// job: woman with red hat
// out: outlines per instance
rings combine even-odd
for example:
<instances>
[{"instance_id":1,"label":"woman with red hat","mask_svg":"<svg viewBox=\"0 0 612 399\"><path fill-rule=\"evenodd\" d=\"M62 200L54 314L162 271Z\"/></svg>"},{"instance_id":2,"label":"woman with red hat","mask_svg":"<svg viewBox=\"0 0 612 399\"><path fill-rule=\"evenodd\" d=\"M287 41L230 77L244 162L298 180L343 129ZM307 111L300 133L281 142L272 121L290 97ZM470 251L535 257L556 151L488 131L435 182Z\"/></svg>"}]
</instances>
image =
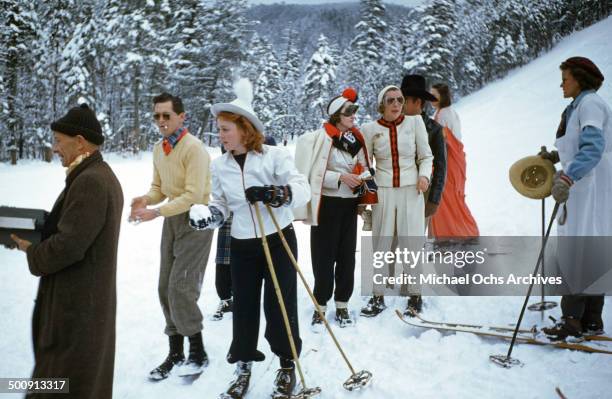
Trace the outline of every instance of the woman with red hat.
<instances>
[{"instance_id":1,"label":"woman with red hat","mask_svg":"<svg viewBox=\"0 0 612 399\"><path fill-rule=\"evenodd\" d=\"M376 186L373 179L363 137L355 125L357 93L354 89L348 88L339 96L332 99L327 107L328 121L324 123L322 128L302 135L297 142L295 157L298 170L308 178L313 193L307 206L294 210L295 217L311 225L311 257L315 280L314 295L317 302L325 313L329 299L334 295L336 310L335 318L341 328L355 323L348 310L348 303L354 287L355 253L357 238L357 216L359 203L373 203ZM314 311L311 325L317 330L323 323L318 313Z\"/></svg>"}]
</instances>

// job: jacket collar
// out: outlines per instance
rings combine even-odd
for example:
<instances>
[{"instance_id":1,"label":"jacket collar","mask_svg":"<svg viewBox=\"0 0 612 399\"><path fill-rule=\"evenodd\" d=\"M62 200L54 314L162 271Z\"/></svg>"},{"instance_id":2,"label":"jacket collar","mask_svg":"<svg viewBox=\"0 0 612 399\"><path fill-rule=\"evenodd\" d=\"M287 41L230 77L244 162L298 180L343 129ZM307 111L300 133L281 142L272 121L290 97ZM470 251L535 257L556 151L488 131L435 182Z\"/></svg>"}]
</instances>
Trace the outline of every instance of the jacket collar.
<instances>
[{"instance_id":1,"label":"jacket collar","mask_svg":"<svg viewBox=\"0 0 612 399\"><path fill-rule=\"evenodd\" d=\"M393 126L396 126L402 123L405 117L403 116L405 115L401 115L395 120L390 122L385 120L384 118L380 118L377 122L381 125L389 128Z\"/></svg>"},{"instance_id":2,"label":"jacket collar","mask_svg":"<svg viewBox=\"0 0 612 399\"><path fill-rule=\"evenodd\" d=\"M260 158L268 151L267 147L269 146L265 145L262 145L262 152L260 153L256 151L252 150L246 153L248 157L253 157ZM234 159L233 153L230 152L232 151L227 151L223 154L222 155L222 159L226 162L232 161L233 163L233 157Z\"/></svg>"},{"instance_id":3,"label":"jacket collar","mask_svg":"<svg viewBox=\"0 0 612 399\"><path fill-rule=\"evenodd\" d=\"M570 104L571 107L575 109L580 103L585 96L592 93L595 93L595 90L589 89L591 90L583 90Z\"/></svg>"},{"instance_id":4,"label":"jacket collar","mask_svg":"<svg viewBox=\"0 0 612 399\"><path fill-rule=\"evenodd\" d=\"M99 150L92 153L76 166L74 168L66 177L66 186L70 185L80 173L90 166L95 163L102 162L103 158Z\"/></svg>"}]
</instances>

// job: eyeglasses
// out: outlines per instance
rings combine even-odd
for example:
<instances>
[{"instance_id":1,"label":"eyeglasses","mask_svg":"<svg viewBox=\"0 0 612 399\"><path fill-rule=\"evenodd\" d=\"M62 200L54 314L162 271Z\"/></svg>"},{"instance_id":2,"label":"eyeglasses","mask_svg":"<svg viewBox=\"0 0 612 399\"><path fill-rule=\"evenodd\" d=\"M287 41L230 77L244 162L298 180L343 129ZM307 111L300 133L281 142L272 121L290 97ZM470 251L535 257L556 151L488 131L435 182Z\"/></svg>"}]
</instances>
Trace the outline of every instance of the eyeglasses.
<instances>
[{"instance_id":1,"label":"eyeglasses","mask_svg":"<svg viewBox=\"0 0 612 399\"><path fill-rule=\"evenodd\" d=\"M401 97L388 97L385 99L386 105L391 105L395 102L397 101L397 103L401 105L404 104L404 100L405 101L403 96L399 96Z\"/></svg>"},{"instance_id":2,"label":"eyeglasses","mask_svg":"<svg viewBox=\"0 0 612 399\"><path fill-rule=\"evenodd\" d=\"M359 106L357 105L351 104L353 105L348 105L346 109L342 112L341 113L342 116L348 117L352 116L357 113Z\"/></svg>"},{"instance_id":3,"label":"eyeglasses","mask_svg":"<svg viewBox=\"0 0 612 399\"><path fill-rule=\"evenodd\" d=\"M164 121L169 121L171 117L172 116L168 113L161 113L163 114L158 113L154 113L153 115L153 119L156 121L158 121L163 118Z\"/></svg>"}]
</instances>

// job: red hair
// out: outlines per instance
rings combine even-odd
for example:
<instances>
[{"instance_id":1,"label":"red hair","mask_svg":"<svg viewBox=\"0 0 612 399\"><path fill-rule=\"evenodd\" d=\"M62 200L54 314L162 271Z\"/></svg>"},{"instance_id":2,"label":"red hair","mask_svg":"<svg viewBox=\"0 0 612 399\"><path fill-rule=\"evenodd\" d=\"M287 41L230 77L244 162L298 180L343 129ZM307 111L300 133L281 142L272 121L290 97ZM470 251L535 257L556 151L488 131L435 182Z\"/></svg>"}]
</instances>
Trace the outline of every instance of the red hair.
<instances>
[{"instance_id":1,"label":"red hair","mask_svg":"<svg viewBox=\"0 0 612 399\"><path fill-rule=\"evenodd\" d=\"M246 146L247 151L253 150L262 153L262 145L264 142L264 137L262 133L258 131L250 121L245 117L241 115L224 111L220 111L217 116L217 119L222 119L236 124L242 136L241 143Z\"/></svg>"}]
</instances>

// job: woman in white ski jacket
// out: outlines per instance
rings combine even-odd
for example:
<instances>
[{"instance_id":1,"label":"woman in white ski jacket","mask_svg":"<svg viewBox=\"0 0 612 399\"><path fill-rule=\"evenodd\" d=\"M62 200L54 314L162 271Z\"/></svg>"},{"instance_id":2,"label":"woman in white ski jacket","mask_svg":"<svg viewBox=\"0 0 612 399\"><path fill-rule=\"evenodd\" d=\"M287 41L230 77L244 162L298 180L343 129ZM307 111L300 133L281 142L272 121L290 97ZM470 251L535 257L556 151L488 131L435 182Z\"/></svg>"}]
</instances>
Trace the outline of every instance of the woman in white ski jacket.
<instances>
[{"instance_id":1,"label":"woman in white ski jacket","mask_svg":"<svg viewBox=\"0 0 612 399\"><path fill-rule=\"evenodd\" d=\"M227 152L212 162L212 199L207 206L193 206L190 215L190 224L195 228L217 228L232 211L230 268L234 296L233 319L233 337L227 358L229 363L237 363L237 376L228 389L228 397L242 397L248 388L252 361L264 361L265 355L257 350L260 316L260 301L263 282L264 310L266 321L265 336L272 350L280 358L280 365L275 382L274 394L280 397L289 397L295 385L295 370L290 344L262 246L262 235L266 236L280 288L284 301L298 354L302 347L298 325L296 272L284 247L270 215L261 203L270 205L293 253L297 257L297 243L292 224L293 218L292 208L305 205L310 197L310 187L305 177L298 172L290 154L283 148L264 145L263 125L251 109L249 94L246 99L237 99L230 103L213 104L212 112L217 118L220 138ZM260 231L254 206L259 207L263 219L264 231Z\"/></svg>"},{"instance_id":2,"label":"woman in white ski jacket","mask_svg":"<svg viewBox=\"0 0 612 399\"><path fill-rule=\"evenodd\" d=\"M424 193L427 189L432 171L433 157L429 144L425 125L420 115L412 116L403 115L404 96L398 86L387 86L378 93L379 112L383 115L380 119L361 126L369 154L376 160L376 178L378 186L378 203L372 207L372 234L374 250L390 251L395 250L396 241L387 239L393 237L398 238L414 236L424 236ZM361 316L374 317L386 308L380 286L374 286L374 295L361 311ZM418 292L411 287L413 304L409 302L410 307L420 307L421 300Z\"/></svg>"},{"instance_id":3,"label":"woman in white ski jacket","mask_svg":"<svg viewBox=\"0 0 612 399\"><path fill-rule=\"evenodd\" d=\"M349 87L341 95L332 99L326 108L329 118L322 128L302 135L297 142L295 159L298 170L308 178L312 192L309 204L295 210L296 219L301 219L312 226L310 233L311 256L314 278L314 297L325 314L328 302L334 294L336 309L335 319L342 328L355 322L348 311L348 303L354 287L355 253L357 238L357 221L358 205L367 192L374 193L376 188L370 167L363 137L353 123L358 107L355 103L357 99L357 92ZM323 324L318 312L314 311L311 324L317 328Z\"/></svg>"}]
</instances>

